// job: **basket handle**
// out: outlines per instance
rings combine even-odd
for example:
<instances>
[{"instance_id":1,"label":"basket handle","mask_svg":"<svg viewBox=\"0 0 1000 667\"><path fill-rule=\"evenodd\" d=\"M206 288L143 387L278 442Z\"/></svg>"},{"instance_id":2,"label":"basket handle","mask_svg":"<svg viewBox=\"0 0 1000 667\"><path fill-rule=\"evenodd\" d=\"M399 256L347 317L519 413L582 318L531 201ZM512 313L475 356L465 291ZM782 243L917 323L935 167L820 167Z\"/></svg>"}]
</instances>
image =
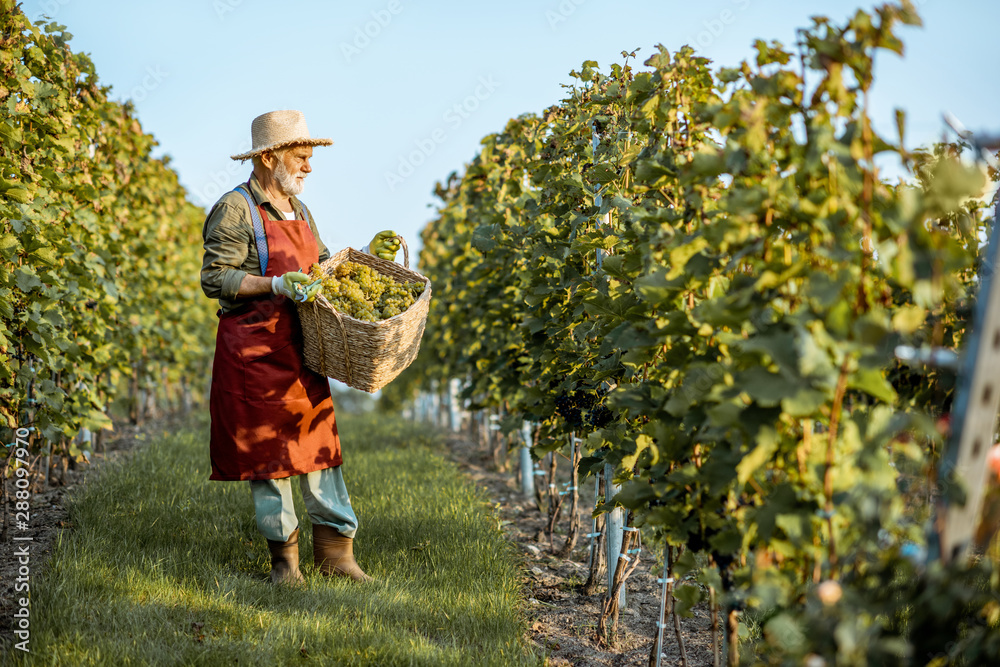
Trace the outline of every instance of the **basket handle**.
<instances>
[{"instance_id":1,"label":"basket handle","mask_svg":"<svg viewBox=\"0 0 1000 667\"><path fill-rule=\"evenodd\" d=\"M405 240L401 235L397 235L404 253L404 268L409 269L409 255L408 246Z\"/></svg>"}]
</instances>

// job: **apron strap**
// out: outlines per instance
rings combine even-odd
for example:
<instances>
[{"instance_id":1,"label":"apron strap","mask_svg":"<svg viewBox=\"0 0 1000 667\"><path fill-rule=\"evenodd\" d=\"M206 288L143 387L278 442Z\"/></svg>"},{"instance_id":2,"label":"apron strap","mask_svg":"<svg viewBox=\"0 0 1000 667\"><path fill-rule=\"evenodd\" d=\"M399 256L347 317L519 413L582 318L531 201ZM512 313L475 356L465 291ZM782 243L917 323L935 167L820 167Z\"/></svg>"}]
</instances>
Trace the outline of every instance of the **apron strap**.
<instances>
[{"instance_id":1,"label":"apron strap","mask_svg":"<svg viewBox=\"0 0 1000 667\"><path fill-rule=\"evenodd\" d=\"M248 190L242 184L237 186L234 190L243 196L249 206L254 233L260 264L261 276L265 275L269 258L267 240L262 221L257 207L254 203Z\"/></svg>"}]
</instances>

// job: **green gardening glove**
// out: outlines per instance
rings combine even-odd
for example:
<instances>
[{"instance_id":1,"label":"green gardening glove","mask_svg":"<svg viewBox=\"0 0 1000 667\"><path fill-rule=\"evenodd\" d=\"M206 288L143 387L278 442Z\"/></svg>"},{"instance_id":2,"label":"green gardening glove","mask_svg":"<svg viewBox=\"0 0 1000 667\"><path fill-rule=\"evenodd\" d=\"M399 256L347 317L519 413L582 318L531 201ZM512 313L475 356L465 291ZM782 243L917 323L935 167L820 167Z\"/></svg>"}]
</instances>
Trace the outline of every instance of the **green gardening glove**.
<instances>
[{"instance_id":1,"label":"green gardening glove","mask_svg":"<svg viewBox=\"0 0 1000 667\"><path fill-rule=\"evenodd\" d=\"M280 276L273 276L272 281L272 293L285 296L299 302L310 302L315 299L321 288L321 282L312 280L307 274L300 272L288 272Z\"/></svg>"},{"instance_id":2,"label":"green gardening glove","mask_svg":"<svg viewBox=\"0 0 1000 667\"><path fill-rule=\"evenodd\" d=\"M388 261L393 261L400 246L399 236L392 229L378 232L369 244L368 248L370 253Z\"/></svg>"}]
</instances>

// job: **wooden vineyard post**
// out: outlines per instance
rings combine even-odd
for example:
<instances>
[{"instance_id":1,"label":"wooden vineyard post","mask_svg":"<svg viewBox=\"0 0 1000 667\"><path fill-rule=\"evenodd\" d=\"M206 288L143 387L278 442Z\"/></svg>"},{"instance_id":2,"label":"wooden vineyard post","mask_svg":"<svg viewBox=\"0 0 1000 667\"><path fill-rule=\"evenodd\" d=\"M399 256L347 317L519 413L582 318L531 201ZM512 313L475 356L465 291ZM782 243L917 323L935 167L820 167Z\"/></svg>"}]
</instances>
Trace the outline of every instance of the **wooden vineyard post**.
<instances>
[{"instance_id":1,"label":"wooden vineyard post","mask_svg":"<svg viewBox=\"0 0 1000 667\"><path fill-rule=\"evenodd\" d=\"M597 589L600 568L602 564L602 557L601 542L606 530L606 515L593 515L591 531L587 536L589 539L588 578L583 587L584 594L593 595ZM600 504L604 486L603 473L598 472L595 479L595 507Z\"/></svg>"},{"instance_id":2,"label":"wooden vineyard post","mask_svg":"<svg viewBox=\"0 0 1000 667\"><path fill-rule=\"evenodd\" d=\"M488 424L486 428L488 449L497 471L506 472L509 464L508 460L507 437L501 433L500 416L494 413L490 413L487 418Z\"/></svg>"},{"instance_id":3,"label":"wooden vineyard post","mask_svg":"<svg viewBox=\"0 0 1000 667\"><path fill-rule=\"evenodd\" d=\"M573 431L570 435L571 451L571 474L569 485L563 493L570 495L569 526L568 534L565 541L558 553L561 557L568 557L576 546L580 530L578 513L579 497L578 484L579 480L578 469L581 457L580 446L583 442Z\"/></svg>"},{"instance_id":4,"label":"wooden vineyard post","mask_svg":"<svg viewBox=\"0 0 1000 667\"><path fill-rule=\"evenodd\" d=\"M980 273L980 289L977 297L972 329L966 345L957 385L950 438L940 464L939 479L943 487L942 504L929 539L929 556L948 562L965 560L981 509L988 473L987 456L995 441L995 428L1000 399L1000 290L995 275L1000 257L1000 240L992 233ZM965 503L956 502L956 483L964 487ZM1000 214L1000 200L994 215Z\"/></svg>"},{"instance_id":5,"label":"wooden vineyard post","mask_svg":"<svg viewBox=\"0 0 1000 667\"><path fill-rule=\"evenodd\" d=\"M979 287L970 333L967 337L956 386L951 431L947 447L942 457L938 477L942 490L942 500L928 538L928 557L933 560L939 559L946 563L966 560L981 510L989 469L986 458L995 442L997 412L1000 407L1000 288L995 277L1000 259L1000 241L996 235L996 219L1000 212L1000 200L998 198L988 247L979 272ZM1000 147L1000 138L978 139L969 133L953 118L947 117L945 122L972 144L974 155L978 158ZM965 503L957 501L964 489Z\"/></svg>"},{"instance_id":6,"label":"wooden vineyard post","mask_svg":"<svg viewBox=\"0 0 1000 667\"><path fill-rule=\"evenodd\" d=\"M562 497L558 491L557 476L557 466L558 460L554 452L551 452L546 455L546 463L548 470L546 477L548 481L544 492L547 496L547 500L545 506L547 517L545 532L548 538L550 551L554 552L554 533L562 505Z\"/></svg>"},{"instance_id":7,"label":"wooden vineyard post","mask_svg":"<svg viewBox=\"0 0 1000 667\"><path fill-rule=\"evenodd\" d=\"M603 608L598 627L599 635L609 645L613 645L612 633L616 632L619 614L623 607L625 584L628 578L638 565L638 559L630 555L638 552L640 548L632 548L633 543L637 544L642 540L637 527L625 527L623 531L628 531L627 535L623 534L620 551L614 561L609 561L608 569L614 572L610 579L612 584L604 601ZM625 518L625 523L629 523L633 517L630 511ZM609 630L608 620L612 622Z\"/></svg>"}]
</instances>

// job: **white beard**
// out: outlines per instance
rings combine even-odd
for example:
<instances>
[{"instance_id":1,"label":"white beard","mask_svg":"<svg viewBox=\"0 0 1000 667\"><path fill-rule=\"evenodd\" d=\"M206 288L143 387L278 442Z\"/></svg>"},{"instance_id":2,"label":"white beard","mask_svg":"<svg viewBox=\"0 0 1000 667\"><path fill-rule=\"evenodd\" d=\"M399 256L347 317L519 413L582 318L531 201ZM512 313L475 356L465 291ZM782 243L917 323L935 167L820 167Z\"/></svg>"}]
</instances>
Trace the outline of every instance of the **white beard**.
<instances>
[{"instance_id":1,"label":"white beard","mask_svg":"<svg viewBox=\"0 0 1000 667\"><path fill-rule=\"evenodd\" d=\"M284 195L293 196L300 194L304 188L304 184L297 180L298 176L306 177L300 170L293 174L287 170L282 160L278 159L273 175Z\"/></svg>"}]
</instances>

